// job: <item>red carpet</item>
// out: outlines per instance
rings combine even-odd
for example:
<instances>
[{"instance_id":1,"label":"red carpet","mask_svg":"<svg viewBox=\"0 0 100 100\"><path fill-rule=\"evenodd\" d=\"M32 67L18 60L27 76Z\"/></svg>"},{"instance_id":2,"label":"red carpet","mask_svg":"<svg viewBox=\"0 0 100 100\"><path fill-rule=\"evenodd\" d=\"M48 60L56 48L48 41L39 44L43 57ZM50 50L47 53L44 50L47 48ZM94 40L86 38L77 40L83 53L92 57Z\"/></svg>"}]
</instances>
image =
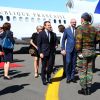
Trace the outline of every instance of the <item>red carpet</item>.
<instances>
[{"instance_id":1,"label":"red carpet","mask_svg":"<svg viewBox=\"0 0 100 100\"><path fill-rule=\"evenodd\" d=\"M11 63L10 65L10 69L11 68L23 67L22 65L14 63ZM4 62L1 62L0 64L0 68L1 70L4 66Z\"/></svg>"}]
</instances>

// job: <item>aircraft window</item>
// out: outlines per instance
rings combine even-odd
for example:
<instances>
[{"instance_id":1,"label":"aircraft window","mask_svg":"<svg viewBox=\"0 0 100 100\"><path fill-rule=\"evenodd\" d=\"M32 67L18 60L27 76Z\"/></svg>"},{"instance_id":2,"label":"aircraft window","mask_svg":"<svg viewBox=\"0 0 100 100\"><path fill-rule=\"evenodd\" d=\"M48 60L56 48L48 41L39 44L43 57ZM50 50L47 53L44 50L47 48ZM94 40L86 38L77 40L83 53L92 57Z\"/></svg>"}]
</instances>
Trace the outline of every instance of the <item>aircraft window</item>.
<instances>
[{"instance_id":1,"label":"aircraft window","mask_svg":"<svg viewBox=\"0 0 100 100\"><path fill-rule=\"evenodd\" d=\"M64 24L66 24L66 20L64 20Z\"/></svg>"},{"instance_id":2,"label":"aircraft window","mask_svg":"<svg viewBox=\"0 0 100 100\"><path fill-rule=\"evenodd\" d=\"M19 17L19 21L22 21L23 18L21 17Z\"/></svg>"},{"instance_id":3,"label":"aircraft window","mask_svg":"<svg viewBox=\"0 0 100 100\"><path fill-rule=\"evenodd\" d=\"M44 18L43 21L46 21L46 18Z\"/></svg>"},{"instance_id":4,"label":"aircraft window","mask_svg":"<svg viewBox=\"0 0 100 100\"><path fill-rule=\"evenodd\" d=\"M59 20L60 25L61 24L61 20Z\"/></svg>"},{"instance_id":5,"label":"aircraft window","mask_svg":"<svg viewBox=\"0 0 100 100\"><path fill-rule=\"evenodd\" d=\"M29 20L28 16L27 18L26 16L25 21L28 22Z\"/></svg>"},{"instance_id":6,"label":"aircraft window","mask_svg":"<svg viewBox=\"0 0 100 100\"><path fill-rule=\"evenodd\" d=\"M4 16L0 15L0 21L3 21L3 17Z\"/></svg>"},{"instance_id":7,"label":"aircraft window","mask_svg":"<svg viewBox=\"0 0 100 100\"><path fill-rule=\"evenodd\" d=\"M50 17L47 15L46 13L46 17Z\"/></svg>"},{"instance_id":8,"label":"aircraft window","mask_svg":"<svg viewBox=\"0 0 100 100\"><path fill-rule=\"evenodd\" d=\"M17 19L14 15L13 17L13 21L16 21Z\"/></svg>"},{"instance_id":9,"label":"aircraft window","mask_svg":"<svg viewBox=\"0 0 100 100\"><path fill-rule=\"evenodd\" d=\"M54 23L56 23L56 19L54 19Z\"/></svg>"},{"instance_id":10,"label":"aircraft window","mask_svg":"<svg viewBox=\"0 0 100 100\"><path fill-rule=\"evenodd\" d=\"M31 22L34 22L34 18L31 18Z\"/></svg>"},{"instance_id":11,"label":"aircraft window","mask_svg":"<svg viewBox=\"0 0 100 100\"><path fill-rule=\"evenodd\" d=\"M40 22L40 18L37 18L37 21Z\"/></svg>"},{"instance_id":12,"label":"aircraft window","mask_svg":"<svg viewBox=\"0 0 100 100\"><path fill-rule=\"evenodd\" d=\"M51 21L51 19L48 20Z\"/></svg>"},{"instance_id":13,"label":"aircraft window","mask_svg":"<svg viewBox=\"0 0 100 100\"><path fill-rule=\"evenodd\" d=\"M8 16L6 16L7 21L10 21L10 17Z\"/></svg>"},{"instance_id":14,"label":"aircraft window","mask_svg":"<svg viewBox=\"0 0 100 100\"><path fill-rule=\"evenodd\" d=\"M50 18L53 18L51 17L53 16L49 15Z\"/></svg>"}]
</instances>

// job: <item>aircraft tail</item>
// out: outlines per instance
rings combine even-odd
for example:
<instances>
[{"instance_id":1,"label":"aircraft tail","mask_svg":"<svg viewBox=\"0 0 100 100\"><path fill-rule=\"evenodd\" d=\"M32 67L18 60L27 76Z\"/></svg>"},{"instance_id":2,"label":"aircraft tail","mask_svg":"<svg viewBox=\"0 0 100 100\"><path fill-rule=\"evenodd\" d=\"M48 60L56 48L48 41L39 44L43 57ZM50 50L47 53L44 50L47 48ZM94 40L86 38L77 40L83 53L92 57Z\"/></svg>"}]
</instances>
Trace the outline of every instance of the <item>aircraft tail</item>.
<instances>
[{"instance_id":1,"label":"aircraft tail","mask_svg":"<svg viewBox=\"0 0 100 100\"><path fill-rule=\"evenodd\" d=\"M99 0L94 13L96 13L100 14L100 0Z\"/></svg>"}]
</instances>

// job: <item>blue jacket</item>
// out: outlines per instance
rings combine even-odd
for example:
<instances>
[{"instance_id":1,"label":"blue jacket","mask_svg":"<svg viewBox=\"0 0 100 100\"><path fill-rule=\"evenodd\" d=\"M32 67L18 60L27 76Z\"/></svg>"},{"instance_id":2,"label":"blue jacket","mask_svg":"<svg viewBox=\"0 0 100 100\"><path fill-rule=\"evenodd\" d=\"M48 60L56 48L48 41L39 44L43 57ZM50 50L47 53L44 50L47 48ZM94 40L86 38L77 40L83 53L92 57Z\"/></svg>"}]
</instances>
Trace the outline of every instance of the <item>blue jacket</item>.
<instances>
[{"instance_id":1,"label":"blue jacket","mask_svg":"<svg viewBox=\"0 0 100 100\"><path fill-rule=\"evenodd\" d=\"M68 52L72 52L75 46L75 38L72 32L71 27L69 27L65 29L64 32L62 40L62 44L61 48L62 50L66 50ZM66 38L67 40L67 41L65 45ZM66 49L65 47L66 45Z\"/></svg>"}]
</instances>

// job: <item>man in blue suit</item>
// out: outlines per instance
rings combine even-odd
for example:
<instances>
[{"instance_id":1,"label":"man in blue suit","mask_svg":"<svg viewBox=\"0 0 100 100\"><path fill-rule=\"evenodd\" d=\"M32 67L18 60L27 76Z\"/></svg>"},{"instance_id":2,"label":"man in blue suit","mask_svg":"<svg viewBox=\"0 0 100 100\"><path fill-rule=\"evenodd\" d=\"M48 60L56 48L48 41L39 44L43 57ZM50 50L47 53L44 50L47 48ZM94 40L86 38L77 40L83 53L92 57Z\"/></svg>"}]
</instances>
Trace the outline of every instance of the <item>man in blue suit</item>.
<instances>
[{"instance_id":1,"label":"man in blue suit","mask_svg":"<svg viewBox=\"0 0 100 100\"><path fill-rule=\"evenodd\" d=\"M66 66L65 70L66 74L66 79L67 77L66 83L70 83L72 80L72 82L76 82L74 75L75 77L75 71L76 61L76 57L75 42L75 34L76 20L75 19L71 19L70 22L70 26L64 30L64 32L62 40L62 45L61 49L62 49L61 53L66 56ZM66 47L65 45L65 41L67 40Z\"/></svg>"}]
</instances>

